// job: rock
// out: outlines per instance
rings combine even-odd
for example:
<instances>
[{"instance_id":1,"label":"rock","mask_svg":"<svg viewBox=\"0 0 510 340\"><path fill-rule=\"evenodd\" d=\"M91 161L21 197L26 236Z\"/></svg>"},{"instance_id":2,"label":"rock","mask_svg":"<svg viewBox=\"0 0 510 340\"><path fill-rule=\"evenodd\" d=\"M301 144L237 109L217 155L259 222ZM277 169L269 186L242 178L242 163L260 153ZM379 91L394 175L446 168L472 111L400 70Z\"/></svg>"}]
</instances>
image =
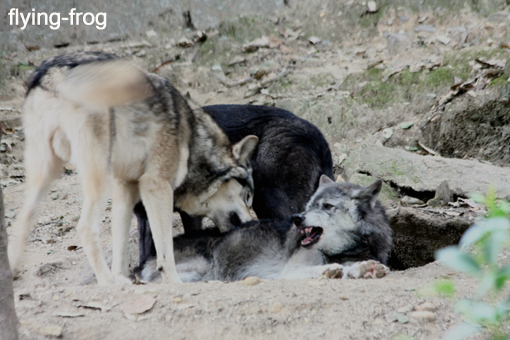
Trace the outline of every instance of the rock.
<instances>
[{"instance_id":1,"label":"rock","mask_svg":"<svg viewBox=\"0 0 510 340\"><path fill-rule=\"evenodd\" d=\"M447 204L449 202L453 201L453 196L447 182L448 181L444 181L437 187L434 199L438 200L443 202L443 204Z\"/></svg>"},{"instance_id":2,"label":"rock","mask_svg":"<svg viewBox=\"0 0 510 340\"><path fill-rule=\"evenodd\" d=\"M475 99L469 96L462 96L455 99L437 119L428 123L424 128L419 138L427 145L444 156L460 158L471 157L487 160L497 165L507 166L510 162L510 149L504 146L510 145L510 105L500 100L508 96L502 91L492 91L483 96L479 96ZM487 182L500 185L498 177ZM449 182L451 190L456 193L454 187ZM509 176L503 169L503 177ZM481 192L486 193L486 187Z\"/></svg>"},{"instance_id":3,"label":"rock","mask_svg":"<svg viewBox=\"0 0 510 340\"><path fill-rule=\"evenodd\" d=\"M374 13L378 11L378 7L375 1L369 1L367 2L368 12L370 13Z\"/></svg>"},{"instance_id":4,"label":"rock","mask_svg":"<svg viewBox=\"0 0 510 340\"><path fill-rule=\"evenodd\" d=\"M62 333L63 329L62 326L51 324L44 324L34 323L30 322L30 323L21 322L21 326L24 327L28 328L30 331L46 337L53 337L57 338L62 337Z\"/></svg>"},{"instance_id":5,"label":"rock","mask_svg":"<svg viewBox=\"0 0 510 340\"><path fill-rule=\"evenodd\" d=\"M418 311L425 311L432 312L436 310L436 306L433 303L429 302L425 302L415 307L415 310Z\"/></svg>"},{"instance_id":6,"label":"rock","mask_svg":"<svg viewBox=\"0 0 510 340\"><path fill-rule=\"evenodd\" d=\"M436 37L437 41L441 42L442 44L447 45L450 43L451 39L448 38L448 37L441 35L440 35Z\"/></svg>"},{"instance_id":7,"label":"rock","mask_svg":"<svg viewBox=\"0 0 510 340\"><path fill-rule=\"evenodd\" d=\"M240 282L242 285L247 286L253 286L258 284L261 282L261 278L254 276L249 276Z\"/></svg>"},{"instance_id":8,"label":"rock","mask_svg":"<svg viewBox=\"0 0 510 340\"><path fill-rule=\"evenodd\" d=\"M398 321L398 313L395 311L394 311L387 313L385 316L385 320L388 322L393 322Z\"/></svg>"},{"instance_id":9,"label":"rock","mask_svg":"<svg viewBox=\"0 0 510 340\"><path fill-rule=\"evenodd\" d=\"M432 26L428 25L419 25L413 30L416 32L435 32L436 30L436 28ZM422 23L424 21L423 19Z\"/></svg>"},{"instance_id":10,"label":"rock","mask_svg":"<svg viewBox=\"0 0 510 340\"><path fill-rule=\"evenodd\" d=\"M211 68L212 71L219 72L223 72L223 70L220 64L214 64Z\"/></svg>"},{"instance_id":11,"label":"rock","mask_svg":"<svg viewBox=\"0 0 510 340\"><path fill-rule=\"evenodd\" d=\"M394 33L389 35L387 39L388 41L388 48L389 52L393 55L398 54L404 51L410 47L411 43L407 35L403 33Z\"/></svg>"},{"instance_id":12,"label":"rock","mask_svg":"<svg viewBox=\"0 0 510 340\"><path fill-rule=\"evenodd\" d=\"M311 36L308 40L312 45L315 45L321 42L321 39L315 36Z\"/></svg>"},{"instance_id":13,"label":"rock","mask_svg":"<svg viewBox=\"0 0 510 340\"><path fill-rule=\"evenodd\" d=\"M415 205L422 205L425 203L421 200L413 197L407 196L403 196L400 200L400 201L404 206Z\"/></svg>"},{"instance_id":14,"label":"rock","mask_svg":"<svg viewBox=\"0 0 510 340\"><path fill-rule=\"evenodd\" d=\"M232 66L236 64L240 64L246 62L246 59L244 57L238 56L236 56L230 60L227 65L230 66Z\"/></svg>"},{"instance_id":15,"label":"rock","mask_svg":"<svg viewBox=\"0 0 510 340\"><path fill-rule=\"evenodd\" d=\"M397 310L398 313L400 313L404 314L409 312L413 310L413 307L410 305L406 305L402 307Z\"/></svg>"},{"instance_id":16,"label":"rock","mask_svg":"<svg viewBox=\"0 0 510 340\"><path fill-rule=\"evenodd\" d=\"M273 314L279 313L282 309L282 305L279 303L275 302L269 309L270 314L271 313L275 313Z\"/></svg>"},{"instance_id":17,"label":"rock","mask_svg":"<svg viewBox=\"0 0 510 340\"><path fill-rule=\"evenodd\" d=\"M436 250L453 244L457 244L466 229L474 223L474 219L471 219L465 214L461 216L452 216L440 214L409 207L400 207L386 212L393 232L394 252L389 261L390 267L397 269L422 266L430 262L434 261L434 254Z\"/></svg>"},{"instance_id":18,"label":"rock","mask_svg":"<svg viewBox=\"0 0 510 340\"><path fill-rule=\"evenodd\" d=\"M429 311L414 311L416 312L411 312L409 315L411 318L419 320L428 321L430 322L435 320L435 314Z\"/></svg>"},{"instance_id":19,"label":"rock","mask_svg":"<svg viewBox=\"0 0 510 340\"><path fill-rule=\"evenodd\" d=\"M262 37L254 40L253 41L243 45L242 50L242 51L246 53L253 52L257 50L262 47L269 47L269 38L265 36Z\"/></svg>"},{"instance_id":20,"label":"rock","mask_svg":"<svg viewBox=\"0 0 510 340\"><path fill-rule=\"evenodd\" d=\"M157 33L153 30L148 30L146 33L147 37L151 38L156 37L157 37Z\"/></svg>"},{"instance_id":21,"label":"rock","mask_svg":"<svg viewBox=\"0 0 510 340\"><path fill-rule=\"evenodd\" d=\"M372 176L392 183L401 188L411 188L416 192L429 193L434 192L445 180L453 195L464 197L474 192L485 193L491 184L498 184L496 198L510 198L510 169L498 167L470 160L450 159L434 156L422 156L398 149L394 149L373 145L358 144L350 153L348 157L342 164L345 177L349 182L354 174L368 173Z\"/></svg>"},{"instance_id":22,"label":"rock","mask_svg":"<svg viewBox=\"0 0 510 340\"><path fill-rule=\"evenodd\" d=\"M194 46L194 42L190 40L185 37L183 37L177 41L177 46L181 47L186 48Z\"/></svg>"}]
</instances>

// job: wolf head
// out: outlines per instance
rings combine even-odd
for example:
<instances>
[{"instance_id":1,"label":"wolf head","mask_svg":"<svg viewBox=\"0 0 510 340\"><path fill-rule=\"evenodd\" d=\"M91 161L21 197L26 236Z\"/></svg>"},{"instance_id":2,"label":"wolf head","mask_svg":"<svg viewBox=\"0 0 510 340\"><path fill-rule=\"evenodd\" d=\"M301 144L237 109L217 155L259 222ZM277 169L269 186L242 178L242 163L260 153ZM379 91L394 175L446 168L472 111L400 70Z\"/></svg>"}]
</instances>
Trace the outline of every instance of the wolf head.
<instances>
[{"instance_id":1,"label":"wolf head","mask_svg":"<svg viewBox=\"0 0 510 340\"><path fill-rule=\"evenodd\" d=\"M236 162L223 170L219 170L213 175L216 177L207 183L208 186L206 190L199 190L199 195L187 195L185 199L180 202L179 208L191 215L200 216L208 216L222 232L230 230L232 226L237 226L252 219L250 212L250 208L252 204L254 187L252 176L252 169L250 164L250 160L258 144L258 137L250 134L237 143L233 145L230 151L233 160Z\"/></svg>"},{"instance_id":2,"label":"wolf head","mask_svg":"<svg viewBox=\"0 0 510 340\"><path fill-rule=\"evenodd\" d=\"M329 178L323 175L320 180L319 187L309 202L304 213L293 215L292 220L302 236L300 240L302 247L318 249L326 256L335 258L341 261L353 261L374 259L386 264L392 246L391 231L384 209L377 200L383 183L379 180L366 187L348 183L335 183Z\"/></svg>"}]
</instances>

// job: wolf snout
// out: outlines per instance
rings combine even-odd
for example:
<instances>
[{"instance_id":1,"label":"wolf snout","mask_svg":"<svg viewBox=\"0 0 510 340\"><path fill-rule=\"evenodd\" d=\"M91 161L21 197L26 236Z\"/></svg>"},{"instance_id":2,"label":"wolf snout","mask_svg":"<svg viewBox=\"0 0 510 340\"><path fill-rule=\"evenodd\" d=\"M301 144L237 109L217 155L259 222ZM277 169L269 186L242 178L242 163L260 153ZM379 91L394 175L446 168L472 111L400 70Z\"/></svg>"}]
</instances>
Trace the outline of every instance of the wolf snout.
<instances>
[{"instance_id":1,"label":"wolf snout","mask_svg":"<svg viewBox=\"0 0 510 340\"><path fill-rule=\"evenodd\" d=\"M291 220L295 226L299 227L303 222L305 219L305 217L301 214L294 214L293 216L292 214Z\"/></svg>"}]
</instances>

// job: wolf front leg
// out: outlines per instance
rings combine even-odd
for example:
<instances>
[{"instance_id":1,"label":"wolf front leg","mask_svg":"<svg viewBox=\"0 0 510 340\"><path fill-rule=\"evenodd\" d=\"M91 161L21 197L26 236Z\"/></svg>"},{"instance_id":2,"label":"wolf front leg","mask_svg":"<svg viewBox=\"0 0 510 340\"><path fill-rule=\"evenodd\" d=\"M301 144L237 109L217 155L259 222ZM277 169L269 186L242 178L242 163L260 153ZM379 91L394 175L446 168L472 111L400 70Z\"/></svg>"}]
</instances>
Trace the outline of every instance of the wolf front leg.
<instances>
[{"instance_id":1,"label":"wolf front leg","mask_svg":"<svg viewBox=\"0 0 510 340\"><path fill-rule=\"evenodd\" d=\"M150 225L157 254L157 268L162 274L165 283L173 282L178 283L182 282L178 275L176 268L173 250L173 233L172 235L173 209L168 207L173 207L173 190L168 179L160 178L156 176L144 176L139 180L139 187L141 198L147 212Z\"/></svg>"},{"instance_id":2,"label":"wolf front leg","mask_svg":"<svg viewBox=\"0 0 510 340\"><path fill-rule=\"evenodd\" d=\"M334 264L311 266L300 265L294 266L286 266L280 278L288 280L298 279L317 278L324 276L330 278L341 278L343 274L343 266L339 264L334 263Z\"/></svg>"}]
</instances>

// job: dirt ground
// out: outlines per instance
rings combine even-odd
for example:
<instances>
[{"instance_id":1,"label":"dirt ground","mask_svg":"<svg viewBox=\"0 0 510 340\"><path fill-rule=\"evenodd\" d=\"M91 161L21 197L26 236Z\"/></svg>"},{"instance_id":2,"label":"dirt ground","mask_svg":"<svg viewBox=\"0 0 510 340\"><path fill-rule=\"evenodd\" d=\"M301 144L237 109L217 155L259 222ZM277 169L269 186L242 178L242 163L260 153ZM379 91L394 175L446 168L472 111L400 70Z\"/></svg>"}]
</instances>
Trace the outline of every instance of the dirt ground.
<instances>
[{"instance_id":1,"label":"dirt ground","mask_svg":"<svg viewBox=\"0 0 510 340\"><path fill-rule=\"evenodd\" d=\"M202 105L222 103L246 103L274 105L288 109L319 126L331 144L380 143L383 130L390 127L396 131L390 146L408 149L413 146L401 123L425 119L453 84L476 75L480 68L471 62L478 54L499 60L508 58L510 50L500 44L510 43L508 28L509 8L497 8L487 12L474 10L465 6L459 11L445 8L421 9L398 7L381 9L376 18L366 19L366 3L347 1L344 8L314 8L313 14L290 10L270 18L240 18L207 32L207 41L188 47L178 46L181 37L193 40L195 33L186 29L171 36L149 31L144 39L135 38L120 42L6 53L1 60L0 116L3 126L0 172L4 194L8 232L22 206L24 183L22 147L24 138L19 119L24 92L23 84L32 69L48 56L80 50L102 50L133 59L145 68L169 77L178 89ZM70 169L57 182L38 210L35 229L29 237L24 267L14 283L17 309L22 339L58 337L65 339L252 339L438 339L462 320L453 311L454 299L426 296L419 293L439 279L453 279L460 297L470 297L476 282L437 263L396 272L378 280L328 280L322 279L225 283L219 282L184 284L176 286L154 284L106 288L97 286L87 263L75 228L80 214L82 198L78 175ZM138 250L136 225L133 219L129 247L131 267L137 266ZM111 245L109 205L104 212L102 240L107 253ZM347 15L357 15L358 21L354 26L335 26L335 20L347 25ZM479 91L477 95L499 90L496 85ZM420 77L410 85L404 81L414 74ZM268 42L248 43L267 35ZM440 78L437 69L446 74L446 80ZM337 162L341 152L333 148ZM255 52L244 52L256 44ZM393 93L384 93L391 84ZM415 313L424 308L430 313ZM339 27L345 29L339 39Z\"/></svg>"}]
</instances>

